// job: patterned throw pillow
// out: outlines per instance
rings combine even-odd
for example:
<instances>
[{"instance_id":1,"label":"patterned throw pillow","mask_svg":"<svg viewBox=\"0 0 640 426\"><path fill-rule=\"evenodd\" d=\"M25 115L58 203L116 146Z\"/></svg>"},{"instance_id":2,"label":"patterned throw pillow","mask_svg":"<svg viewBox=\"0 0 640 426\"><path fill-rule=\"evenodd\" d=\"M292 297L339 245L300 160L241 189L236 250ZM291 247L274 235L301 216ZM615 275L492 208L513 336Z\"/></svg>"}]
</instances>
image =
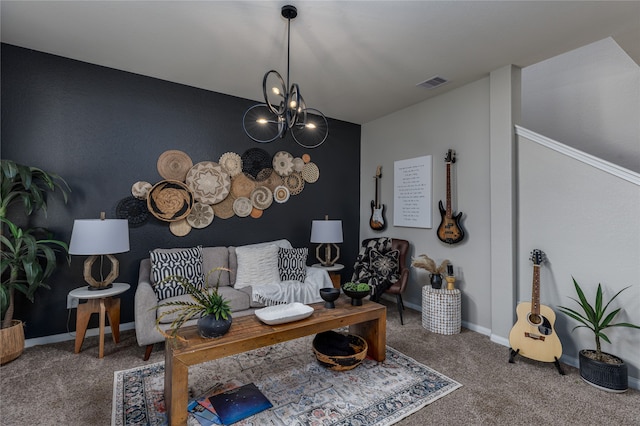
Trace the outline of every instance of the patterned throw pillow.
<instances>
[{"instance_id":1,"label":"patterned throw pillow","mask_svg":"<svg viewBox=\"0 0 640 426\"><path fill-rule=\"evenodd\" d=\"M236 247L237 265L237 270L236 279L234 287L238 289L249 286L256 286L276 282L280 282L280 277L278 267L278 246L272 244L264 247Z\"/></svg>"},{"instance_id":2,"label":"patterned throw pillow","mask_svg":"<svg viewBox=\"0 0 640 426\"><path fill-rule=\"evenodd\" d=\"M164 281L167 277L174 275L181 276L197 287L202 288L204 284L204 277L202 271L202 247L198 246L193 248L173 251L161 250L154 250L150 252L152 278L154 283L153 288L159 300L184 294L186 294L184 287L180 282L172 279Z\"/></svg>"},{"instance_id":3,"label":"patterned throw pillow","mask_svg":"<svg viewBox=\"0 0 640 426\"><path fill-rule=\"evenodd\" d=\"M294 280L304 282L306 278L306 270L307 266L306 264L308 253L308 248L297 248L287 249L279 248L278 253L278 266L280 278L283 281Z\"/></svg>"},{"instance_id":4,"label":"patterned throw pillow","mask_svg":"<svg viewBox=\"0 0 640 426\"><path fill-rule=\"evenodd\" d=\"M374 249L370 250L370 256L369 269L372 275L374 275L380 280L388 280L392 282L397 281L398 277L397 277L399 270L399 250L391 250L384 254L381 253Z\"/></svg>"}]
</instances>

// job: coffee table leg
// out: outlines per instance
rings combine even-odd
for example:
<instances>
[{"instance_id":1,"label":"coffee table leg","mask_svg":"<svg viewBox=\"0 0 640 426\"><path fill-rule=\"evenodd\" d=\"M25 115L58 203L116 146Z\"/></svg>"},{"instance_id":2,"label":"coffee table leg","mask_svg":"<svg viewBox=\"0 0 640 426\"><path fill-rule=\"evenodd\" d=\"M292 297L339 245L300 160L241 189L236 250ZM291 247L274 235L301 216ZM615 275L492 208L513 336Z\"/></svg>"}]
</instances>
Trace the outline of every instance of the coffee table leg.
<instances>
[{"instance_id":1,"label":"coffee table leg","mask_svg":"<svg viewBox=\"0 0 640 426\"><path fill-rule=\"evenodd\" d=\"M376 319L361 323L352 325L349 328L349 332L363 337L367 341L368 347L368 355L375 360L380 362L385 360L386 356L386 311L383 311L380 317Z\"/></svg>"},{"instance_id":2,"label":"coffee table leg","mask_svg":"<svg viewBox=\"0 0 640 426\"><path fill-rule=\"evenodd\" d=\"M171 426L178 425L187 425L188 383L188 366L184 364L179 360L173 358L173 352L167 342L165 350L165 381L164 386L165 404L167 412L167 417Z\"/></svg>"}]
</instances>

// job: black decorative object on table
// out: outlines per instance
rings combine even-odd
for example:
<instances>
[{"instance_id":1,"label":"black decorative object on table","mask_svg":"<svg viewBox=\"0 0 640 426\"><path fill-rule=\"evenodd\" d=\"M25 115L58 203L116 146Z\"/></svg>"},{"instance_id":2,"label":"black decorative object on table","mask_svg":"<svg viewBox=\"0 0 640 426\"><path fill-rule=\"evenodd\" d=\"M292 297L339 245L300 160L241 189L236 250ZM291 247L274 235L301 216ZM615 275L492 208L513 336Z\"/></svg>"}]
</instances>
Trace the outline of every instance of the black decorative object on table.
<instances>
[{"instance_id":1,"label":"black decorative object on table","mask_svg":"<svg viewBox=\"0 0 640 426\"><path fill-rule=\"evenodd\" d=\"M320 289L320 294L321 298L325 301L324 307L328 309L334 309L335 307L334 301L340 296L340 290L336 288L330 287Z\"/></svg>"},{"instance_id":2,"label":"black decorative object on table","mask_svg":"<svg viewBox=\"0 0 640 426\"><path fill-rule=\"evenodd\" d=\"M439 274L431 274L430 277L430 282L433 289L441 289L442 285L442 276Z\"/></svg>"},{"instance_id":3,"label":"black decorative object on table","mask_svg":"<svg viewBox=\"0 0 640 426\"><path fill-rule=\"evenodd\" d=\"M351 304L354 306L362 306L362 299L367 296L371 294L371 286L366 283L358 283L348 282L350 283L345 283L342 287L344 294L351 298Z\"/></svg>"}]
</instances>

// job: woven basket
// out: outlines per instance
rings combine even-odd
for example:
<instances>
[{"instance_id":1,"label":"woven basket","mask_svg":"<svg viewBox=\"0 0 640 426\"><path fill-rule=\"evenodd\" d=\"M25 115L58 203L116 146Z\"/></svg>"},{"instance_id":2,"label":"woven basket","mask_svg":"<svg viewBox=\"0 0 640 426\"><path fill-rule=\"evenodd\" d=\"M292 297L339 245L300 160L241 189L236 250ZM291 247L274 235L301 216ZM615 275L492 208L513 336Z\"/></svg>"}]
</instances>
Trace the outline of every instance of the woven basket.
<instances>
[{"instance_id":1,"label":"woven basket","mask_svg":"<svg viewBox=\"0 0 640 426\"><path fill-rule=\"evenodd\" d=\"M16 320L12 320L13 325L11 327L0 329L0 364L5 364L19 357L23 352L25 343L25 339L23 325L22 321Z\"/></svg>"},{"instance_id":2,"label":"woven basket","mask_svg":"<svg viewBox=\"0 0 640 426\"><path fill-rule=\"evenodd\" d=\"M354 351L354 355L338 356L332 356L321 353L316 349L315 338L312 345L316 358L321 365L331 370L338 371L345 371L350 370L356 367L366 358L368 347L366 340L359 336L353 335L346 335L349 339L349 344Z\"/></svg>"}]
</instances>

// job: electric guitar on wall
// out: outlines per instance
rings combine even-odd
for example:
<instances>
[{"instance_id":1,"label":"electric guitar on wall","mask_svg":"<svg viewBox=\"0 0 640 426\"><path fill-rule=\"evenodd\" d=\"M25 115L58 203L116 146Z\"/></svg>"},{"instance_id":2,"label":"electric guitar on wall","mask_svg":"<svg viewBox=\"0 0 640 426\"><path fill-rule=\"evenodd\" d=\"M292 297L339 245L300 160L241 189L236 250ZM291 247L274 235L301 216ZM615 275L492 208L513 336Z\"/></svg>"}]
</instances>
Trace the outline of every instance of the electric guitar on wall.
<instances>
[{"instance_id":1,"label":"electric guitar on wall","mask_svg":"<svg viewBox=\"0 0 640 426\"><path fill-rule=\"evenodd\" d=\"M456 244L463 240L465 234L460 222L462 212L459 212L455 217L452 213L451 202L451 193L450 174L451 164L455 162L455 151L450 149L449 149L445 157L446 167L446 209L444 208L441 199L439 202L439 209L441 216L441 222L438 228L437 233L438 238L443 242L449 244Z\"/></svg>"},{"instance_id":2,"label":"electric guitar on wall","mask_svg":"<svg viewBox=\"0 0 640 426\"><path fill-rule=\"evenodd\" d=\"M562 354L562 345L553 327L556 316L552 309L545 305L540 305L540 266L546 259L545 253L538 249L533 249L530 259L533 263L532 301L519 303L516 309L517 315L517 321L510 332L509 341L512 352L511 360L516 353L537 361L557 363Z\"/></svg>"},{"instance_id":3,"label":"electric guitar on wall","mask_svg":"<svg viewBox=\"0 0 640 426\"><path fill-rule=\"evenodd\" d=\"M385 205L379 203L379 181L381 177L381 167L380 164L377 168L376 175L374 176L375 182L375 202L373 199L371 202L371 208L372 214L370 220L370 227L374 230L380 231L386 229L386 220L384 216Z\"/></svg>"}]
</instances>

